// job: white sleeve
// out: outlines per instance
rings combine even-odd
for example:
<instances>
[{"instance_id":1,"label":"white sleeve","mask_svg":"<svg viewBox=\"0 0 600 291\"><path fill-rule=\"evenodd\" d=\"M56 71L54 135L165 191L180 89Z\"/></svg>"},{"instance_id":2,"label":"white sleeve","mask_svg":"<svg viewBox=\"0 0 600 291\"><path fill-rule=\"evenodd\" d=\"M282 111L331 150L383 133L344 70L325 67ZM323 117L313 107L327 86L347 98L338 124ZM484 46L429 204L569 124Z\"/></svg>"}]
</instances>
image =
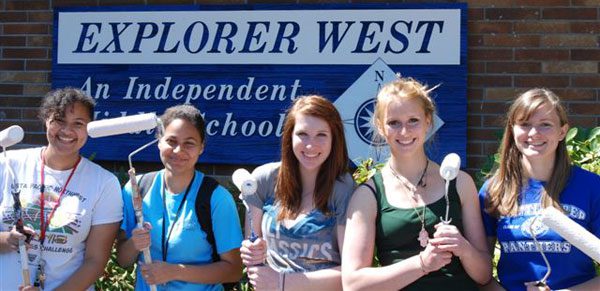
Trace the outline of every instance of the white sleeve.
<instances>
[{"instance_id":1,"label":"white sleeve","mask_svg":"<svg viewBox=\"0 0 600 291\"><path fill-rule=\"evenodd\" d=\"M117 178L113 175L109 173L109 177L105 178L100 189L101 192L98 198L93 210L92 225L107 224L107 223L120 222L123 217L123 203L120 186Z\"/></svg>"}]
</instances>

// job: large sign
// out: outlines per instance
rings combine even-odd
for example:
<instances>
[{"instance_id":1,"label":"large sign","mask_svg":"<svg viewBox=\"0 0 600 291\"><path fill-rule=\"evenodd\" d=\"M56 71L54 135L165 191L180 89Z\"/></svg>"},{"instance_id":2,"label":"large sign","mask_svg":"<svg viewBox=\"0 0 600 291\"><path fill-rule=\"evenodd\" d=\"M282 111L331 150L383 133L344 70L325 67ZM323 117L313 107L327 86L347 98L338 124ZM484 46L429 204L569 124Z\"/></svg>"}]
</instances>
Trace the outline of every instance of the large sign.
<instances>
[{"instance_id":1,"label":"large sign","mask_svg":"<svg viewBox=\"0 0 600 291\"><path fill-rule=\"evenodd\" d=\"M123 7L67 8L56 9L54 31L53 88L68 86L82 88L97 100L96 120L148 112L160 114L169 106L186 103L195 105L203 112L207 123L207 146L200 162L234 164L258 164L279 159L279 142L286 110L296 97L308 94L320 94L334 102L344 120L351 158L356 161L372 156L379 160L385 159L385 145L373 144L370 120L377 90L398 74L415 78L432 86L441 84L433 93L439 110L433 132L437 130L429 151L435 161L448 152L456 152L465 159L466 137L466 4L436 4L390 5L364 5L310 6L304 5ZM99 160L124 160L130 152L154 138L154 131L136 133L89 140L83 152L94 155ZM135 156L135 160L158 161L157 149L148 149Z\"/></svg>"}]
</instances>

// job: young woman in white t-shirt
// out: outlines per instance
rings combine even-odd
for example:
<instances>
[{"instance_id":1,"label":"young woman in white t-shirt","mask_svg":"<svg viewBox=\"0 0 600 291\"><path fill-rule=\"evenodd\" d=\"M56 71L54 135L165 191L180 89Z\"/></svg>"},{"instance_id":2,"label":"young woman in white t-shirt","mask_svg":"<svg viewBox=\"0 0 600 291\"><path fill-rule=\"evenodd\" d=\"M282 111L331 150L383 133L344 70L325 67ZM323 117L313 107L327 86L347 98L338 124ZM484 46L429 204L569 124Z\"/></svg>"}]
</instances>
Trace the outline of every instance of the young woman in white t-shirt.
<instances>
[{"instance_id":1,"label":"young woman in white t-shirt","mask_svg":"<svg viewBox=\"0 0 600 291\"><path fill-rule=\"evenodd\" d=\"M2 268L0 275L0 290L40 290L93 290L93 284L102 275L122 217L122 204L118 181L115 176L80 155L80 150L87 141L87 125L93 118L94 100L79 89L65 88L49 92L42 101L39 115L44 123L48 146L7 152L9 158L0 163L2 169L0 177L0 264ZM21 262L17 251L19 240L24 240L28 234L33 237L28 246L28 262L31 275L30 281L36 284L21 287L23 280L20 270ZM22 234L15 229L13 209L14 201L12 192L17 193L22 207L24 229ZM9 175L8 167L12 168L13 176Z\"/></svg>"}]
</instances>

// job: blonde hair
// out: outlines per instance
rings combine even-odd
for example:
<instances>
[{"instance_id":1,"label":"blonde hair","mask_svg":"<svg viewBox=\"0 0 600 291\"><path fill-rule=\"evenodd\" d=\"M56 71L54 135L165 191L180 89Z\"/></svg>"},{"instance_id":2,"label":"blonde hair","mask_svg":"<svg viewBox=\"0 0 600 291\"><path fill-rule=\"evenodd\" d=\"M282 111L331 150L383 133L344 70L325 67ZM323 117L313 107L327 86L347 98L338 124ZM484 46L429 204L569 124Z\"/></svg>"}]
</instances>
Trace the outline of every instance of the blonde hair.
<instances>
[{"instance_id":1,"label":"blonde hair","mask_svg":"<svg viewBox=\"0 0 600 291\"><path fill-rule=\"evenodd\" d=\"M376 98L376 102L373 119L374 126L377 128L383 128L385 110L390 102L397 99L410 100L415 99L419 101L427 119L431 122L433 122L433 116L436 112L436 107L434 102L429 93L436 89L440 85L437 85L431 88L410 77L405 78L399 77L398 78L382 87L379 92ZM383 138L377 134L373 134L375 138Z\"/></svg>"},{"instance_id":2,"label":"blonde hair","mask_svg":"<svg viewBox=\"0 0 600 291\"><path fill-rule=\"evenodd\" d=\"M488 194L485 203L485 210L492 215L497 217L503 215L516 215L518 207L518 197L524 185L523 169L521 162L522 154L518 149L514 141L513 127L517 122L529 119L534 112L544 104L552 106L559 118L561 127L568 123L567 113L558 96L550 90L543 88L533 88L518 96L508 110L504 133L499 150L500 154L499 165L492 175L487 190ZM565 138L558 143L556 151L553 171L543 190L541 203L542 207L553 206L560 210L559 199L560 194L566 185L569 178L571 164L567 150Z\"/></svg>"}]
</instances>

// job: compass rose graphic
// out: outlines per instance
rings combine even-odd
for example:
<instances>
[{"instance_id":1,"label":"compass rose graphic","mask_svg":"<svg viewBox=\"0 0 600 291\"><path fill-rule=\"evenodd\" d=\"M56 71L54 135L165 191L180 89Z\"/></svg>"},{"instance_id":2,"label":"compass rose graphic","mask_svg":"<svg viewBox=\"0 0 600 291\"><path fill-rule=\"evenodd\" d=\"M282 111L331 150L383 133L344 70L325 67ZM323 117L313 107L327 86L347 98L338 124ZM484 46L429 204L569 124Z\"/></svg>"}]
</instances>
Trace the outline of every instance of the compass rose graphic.
<instances>
[{"instance_id":1,"label":"compass rose graphic","mask_svg":"<svg viewBox=\"0 0 600 291\"><path fill-rule=\"evenodd\" d=\"M360 139L366 143L372 146L381 146L386 143L382 140L375 140L374 135L376 134L375 130L376 130L372 120L373 119L376 100L377 99L373 98L369 99L359 106L355 114L353 121L354 128Z\"/></svg>"},{"instance_id":2,"label":"compass rose graphic","mask_svg":"<svg viewBox=\"0 0 600 291\"><path fill-rule=\"evenodd\" d=\"M396 79L396 73L381 59L377 59L353 84L349 86L347 90L335 100L334 104L338 109L344 123L349 155L351 160L359 162L368 158L373 158L374 162L383 162L389 155L389 148L383 138L373 138L378 134L372 121L374 114L376 101L375 97L382 86ZM433 126L428 132L428 138L441 127L444 123L437 115L433 115Z\"/></svg>"}]
</instances>

